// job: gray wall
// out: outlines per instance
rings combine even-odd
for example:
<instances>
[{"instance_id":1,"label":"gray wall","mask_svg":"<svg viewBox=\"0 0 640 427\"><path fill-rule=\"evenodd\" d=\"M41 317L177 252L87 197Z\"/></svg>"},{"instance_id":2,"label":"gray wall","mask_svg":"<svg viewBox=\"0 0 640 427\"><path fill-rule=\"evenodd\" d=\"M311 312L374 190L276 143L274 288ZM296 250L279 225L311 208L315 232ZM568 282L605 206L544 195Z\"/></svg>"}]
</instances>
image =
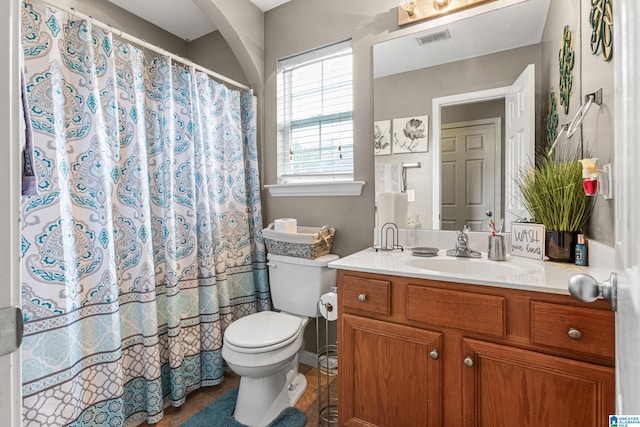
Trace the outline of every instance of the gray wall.
<instances>
[{"instance_id":1,"label":"gray wall","mask_svg":"<svg viewBox=\"0 0 640 427\"><path fill-rule=\"evenodd\" d=\"M367 182L361 197L321 197L273 198L266 191L263 198L265 224L278 217L296 217L300 223L309 225L330 224L337 228L334 252L343 256L371 245L373 240L374 204L373 172L374 160L371 148L373 116L373 95L371 45L384 37L409 32L411 28L398 29L396 8L398 4L396 0L371 2L363 0L339 1L294 0L265 13L265 93L262 183L276 184L276 65L278 59L348 38L353 38L354 54L354 96L355 178ZM536 124L540 135L537 140L542 141L549 88L558 88L558 54L564 25L568 24L579 33L575 37L576 60L571 110L568 116L560 118L560 124L569 121L578 109L583 95L603 86L605 92L605 104L599 108L592 108L583 127L585 145L601 160L600 165L609 162L612 156L612 128L613 66L590 54L590 27L588 21L589 5L581 6L581 0L553 0L540 49L540 65L537 77L540 85L541 115ZM588 236L609 245L613 245L613 204L599 196L596 201L596 208L587 231ZM469 83L474 83L474 76L462 74L458 92L465 92ZM430 112L430 99L421 99L424 108ZM416 96L416 91L408 91L406 96ZM403 112L397 111L393 116L402 117Z\"/></svg>"},{"instance_id":2,"label":"gray wall","mask_svg":"<svg viewBox=\"0 0 640 427\"><path fill-rule=\"evenodd\" d=\"M432 118L432 100L434 98L512 85L528 64L534 64L536 69L536 129L541 125L540 78L541 46L538 44L461 61L378 78L373 81L374 95L374 120L381 120L418 115L427 115ZM421 228L432 229L432 206L433 176L431 167L433 160L431 147L429 152L375 156L375 163L420 162L422 166L418 169L408 169L406 173L408 189L415 190L416 200L409 204L409 215L420 213ZM458 115L457 119L446 116L446 112L454 111L461 112L478 104L461 105L455 109L444 108L442 112L442 123L470 120L468 115ZM476 115L474 118L504 117L504 101L494 101L503 112L490 111L489 115ZM504 119L502 125L502 134L504 138ZM489 112L485 107L480 110ZM433 131L430 124L429 132Z\"/></svg>"},{"instance_id":3,"label":"gray wall","mask_svg":"<svg viewBox=\"0 0 640 427\"><path fill-rule=\"evenodd\" d=\"M582 2L581 19L581 47L582 52L579 79L581 83L581 93L582 97L599 89L603 88L603 103L599 106L593 105L587 114L582 127L582 137L585 153L592 157L599 158L599 166L604 165L613 161L614 157L614 69L613 62L603 62L601 55L595 56L591 53L589 42L591 35L591 27L589 23L590 2ZM615 245L614 229L615 221L614 200L606 200L601 196L596 196L593 216L587 228L587 236L611 246ZM619 50L615 52L615 40L614 42L614 55L619 54Z\"/></svg>"},{"instance_id":4,"label":"gray wall","mask_svg":"<svg viewBox=\"0 0 640 427\"><path fill-rule=\"evenodd\" d=\"M547 105L551 91L554 91L557 99L559 86L558 53L560 48L564 26L568 25L574 33L575 65L573 71L573 90L571 96L569 113L566 115L558 102L558 124L568 124L579 109L585 95L594 92L599 88L603 88L603 104L599 106L593 105L586 116L581 129L569 140L563 137L557 145L568 150L579 148L581 140L585 155L599 158L599 166L609 163L613 160L614 143L613 138L614 126L613 111L614 99L613 62L604 62L600 56L594 56L591 52L589 41L591 37L591 27L589 23L590 3L578 0L553 0L543 35L542 46L543 70L542 94L543 104ZM615 216L613 200L606 200L600 195L595 197L594 210L586 231L588 237L610 246L614 246L614 230ZM544 110L542 129L546 129L546 119L547 109Z\"/></svg>"},{"instance_id":5,"label":"gray wall","mask_svg":"<svg viewBox=\"0 0 640 427\"><path fill-rule=\"evenodd\" d=\"M355 179L367 181L362 194L357 197L271 197L266 190L263 194L265 224L279 217L296 217L299 224L308 225L328 224L337 228L333 252L344 256L372 245L374 221L373 154L371 148L373 115L371 48L375 36L396 28L398 1L392 0L371 2L366 0L294 0L265 13L265 116L262 177L265 184L277 184L276 97L276 72L277 60L321 46L351 38L353 42L354 66L354 158Z\"/></svg>"},{"instance_id":6,"label":"gray wall","mask_svg":"<svg viewBox=\"0 0 640 427\"><path fill-rule=\"evenodd\" d=\"M504 104L504 100L495 100L489 101L442 107L441 120L444 125L445 124L497 117L501 118L503 123L501 132L504 140L504 123L505 117Z\"/></svg>"},{"instance_id":7,"label":"gray wall","mask_svg":"<svg viewBox=\"0 0 640 427\"><path fill-rule=\"evenodd\" d=\"M344 256L373 245L374 209L373 154L370 142L373 138L372 58L371 47L377 35L387 32L396 26L398 1L394 0L381 0L374 2L366 0L294 0L265 13L265 47L264 124L261 171L263 184L277 184L276 95L276 69L278 59L286 57L318 47L351 38L354 58L354 163L355 180L366 180L362 195L357 197L271 197L266 190L262 193L265 224L282 217L294 217L303 225L316 225L329 224L337 229L332 252ZM305 350L316 352L316 336L313 318L305 332ZM329 343L334 343L336 335L336 322L331 322L329 329ZM317 319L324 325L323 319Z\"/></svg>"},{"instance_id":8,"label":"gray wall","mask_svg":"<svg viewBox=\"0 0 640 427\"><path fill-rule=\"evenodd\" d=\"M218 30L190 42L186 41L143 19L105 0L57 0L61 9L74 8L79 12L92 17L154 45L158 46L170 52L189 59L202 66L244 84L250 84L239 62L229 46Z\"/></svg>"},{"instance_id":9,"label":"gray wall","mask_svg":"<svg viewBox=\"0 0 640 427\"><path fill-rule=\"evenodd\" d=\"M56 3L62 9L73 8L79 12L111 25L115 28L130 34L147 42L158 46L168 51L184 57L187 53L187 42L150 23L105 0L57 0Z\"/></svg>"},{"instance_id":10,"label":"gray wall","mask_svg":"<svg viewBox=\"0 0 640 427\"><path fill-rule=\"evenodd\" d=\"M219 31L215 31L188 43L186 56L191 60L200 65L234 80L249 86L250 84L240 64L222 35Z\"/></svg>"},{"instance_id":11,"label":"gray wall","mask_svg":"<svg viewBox=\"0 0 640 427\"><path fill-rule=\"evenodd\" d=\"M59 0L60 7L74 7L79 11L179 55L188 57L198 63L241 82L249 82L258 89L261 174L262 184L276 184L276 67L278 59L349 38L353 40L354 64L354 97L355 179L367 182L360 197L309 197L275 198L263 191L263 217L265 225L279 217L295 217L303 225L329 224L337 228L333 252L344 256L369 246L373 243L374 207L372 131L373 115L372 44L395 32L404 33L411 30L397 28L397 0L380 0L373 2L366 0L294 0L264 14L264 41L260 40L254 24L232 29L237 36L229 45L250 44L246 49L252 58L264 50L264 97L261 84L255 82L262 70L246 69L253 66L244 54L239 62L215 33L189 43L103 0ZM541 75L550 77L542 82L542 103L548 99L548 88L557 87L557 54L564 24L569 23L576 29L582 27L582 35L576 37L576 68L571 118L583 94L604 87L605 104L599 109L592 109L585 123L583 137L587 145L593 146L593 152L604 164L612 158L612 121L613 73L612 66L591 55L588 44L589 37L588 8L580 9L580 0L553 0L550 21L545 29L541 54ZM613 245L613 206L599 197L589 232L590 236L609 245ZM315 331L310 323L306 333L308 350L315 351ZM250 22L255 22L259 14L248 4ZM336 334L332 324L331 341ZM432 104L425 102L429 112ZM231 1L224 6L233 7Z\"/></svg>"},{"instance_id":12,"label":"gray wall","mask_svg":"<svg viewBox=\"0 0 640 427\"><path fill-rule=\"evenodd\" d=\"M512 85L528 64L534 64L536 68L536 106L540 105L539 99L541 56L541 46L538 44L441 65L374 79L374 119L378 120L422 114L432 115L432 102L434 98ZM537 128L540 122L540 114L536 112Z\"/></svg>"},{"instance_id":13,"label":"gray wall","mask_svg":"<svg viewBox=\"0 0 640 427\"><path fill-rule=\"evenodd\" d=\"M260 130L262 142L259 151L261 162L261 179L263 184L276 183L276 122L275 75L277 59L341 40L352 38L355 60L354 65L355 179L367 181L361 197L313 197L273 198L263 191L263 216L265 225L279 217L296 217L301 225L317 225L330 224L338 229L333 252L344 256L371 245L373 232L373 155L370 149L372 108L371 63L371 47L374 36L387 32L389 28L396 28L396 0L386 0L373 5L364 0L345 2L334 0L319 2L311 0L296 0L270 11L264 15L265 87L264 106L258 116L264 117L265 124ZM188 43L104 0L60 0L60 7L74 7L79 11L131 34L244 83L248 81L246 72L217 32ZM250 29L236 28L240 35ZM260 51L260 47L253 47L253 51Z\"/></svg>"},{"instance_id":14,"label":"gray wall","mask_svg":"<svg viewBox=\"0 0 640 427\"><path fill-rule=\"evenodd\" d=\"M264 14L264 98L264 107L259 115L264 121L261 131L260 145L262 183L276 184L276 67L277 59L352 37L354 50L354 104L355 178L367 182L360 197L309 197L275 198L263 191L264 223L268 223L279 217L296 217L300 224L313 225L329 224L338 228L333 252L343 256L372 245L374 219L373 156L369 143L372 139L373 95L371 60L371 45L382 37L399 30L396 20L396 0L386 0L373 3L364 0L338 1L294 0ZM568 25L577 32L575 39L576 59L571 109L568 115L560 114L560 124L568 122L576 112L584 95L600 87L604 88L604 104L600 108L592 107L583 126L582 139L587 150L603 164L610 162L613 154L613 65L591 54L588 42L590 33L588 5L582 6L580 0L553 0L541 47L541 103L544 109L551 89L558 91L557 55L564 25ZM213 70L244 83L248 81L240 64L218 32L188 43L104 0L60 0L60 7L72 7L174 53L187 57ZM614 204L598 196L587 236L613 246ZM469 83L475 82L475 76L462 74L458 78L458 92L466 91ZM546 109L542 113L539 129L544 129ZM424 107L430 115L430 101L423 98ZM394 115L398 117L403 115L399 105Z\"/></svg>"},{"instance_id":15,"label":"gray wall","mask_svg":"<svg viewBox=\"0 0 640 427\"><path fill-rule=\"evenodd\" d=\"M260 9L248 0L192 0L209 19L224 37L243 69L251 86L258 95L259 108L262 108L260 103L263 91L264 74L264 14ZM260 129L262 125L259 116L258 121Z\"/></svg>"}]
</instances>

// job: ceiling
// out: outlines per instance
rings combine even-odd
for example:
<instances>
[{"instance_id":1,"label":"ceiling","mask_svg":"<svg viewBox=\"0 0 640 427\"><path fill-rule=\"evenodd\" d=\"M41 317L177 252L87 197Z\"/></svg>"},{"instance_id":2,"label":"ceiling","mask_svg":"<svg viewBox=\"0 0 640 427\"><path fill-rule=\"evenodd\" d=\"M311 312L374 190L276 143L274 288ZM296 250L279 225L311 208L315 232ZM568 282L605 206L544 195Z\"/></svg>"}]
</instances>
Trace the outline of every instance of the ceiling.
<instances>
[{"instance_id":1,"label":"ceiling","mask_svg":"<svg viewBox=\"0 0 640 427\"><path fill-rule=\"evenodd\" d=\"M374 78L446 63L538 43L540 43L549 7L550 0L511 0L521 2L438 26L433 26L429 29L374 45ZM192 0L107 0L112 3L144 19L187 41L194 40L217 29L213 25ZM420 45L415 39L446 30L450 33L450 38ZM291 0L249 0L263 11L267 11Z\"/></svg>"},{"instance_id":2,"label":"ceiling","mask_svg":"<svg viewBox=\"0 0 640 427\"><path fill-rule=\"evenodd\" d=\"M410 71L530 45L541 42L550 2L550 0L528 0L518 3L454 21L419 32L390 40L374 45L374 78ZM420 45L416 39L434 34L440 34L447 29L450 35L448 39L442 38L432 42Z\"/></svg>"},{"instance_id":3,"label":"ceiling","mask_svg":"<svg viewBox=\"0 0 640 427\"><path fill-rule=\"evenodd\" d=\"M217 29L200 10L198 6L191 0L107 0L112 3L187 41L194 40ZM249 0L264 12L283 4L291 0Z\"/></svg>"}]
</instances>

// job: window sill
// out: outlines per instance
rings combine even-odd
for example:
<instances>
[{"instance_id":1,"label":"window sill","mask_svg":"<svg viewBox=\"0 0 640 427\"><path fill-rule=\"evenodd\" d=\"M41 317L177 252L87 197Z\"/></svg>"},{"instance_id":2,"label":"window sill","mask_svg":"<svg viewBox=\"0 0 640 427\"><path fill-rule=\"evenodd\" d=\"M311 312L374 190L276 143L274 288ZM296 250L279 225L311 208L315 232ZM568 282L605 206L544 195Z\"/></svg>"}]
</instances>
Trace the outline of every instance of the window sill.
<instances>
[{"instance_id":1,"label":"window sill","mask_svg":"<svg viewBox=\"0 0 640 427\"><path fill-rule=\"evenodd\" d=\"M269 190L270 195L274 197L288 197L311 196L360 196L364 185L366 181L345 181L343 182L326 182L279 184L264 185L264 187Z\"/></svg>"}]
</instances>

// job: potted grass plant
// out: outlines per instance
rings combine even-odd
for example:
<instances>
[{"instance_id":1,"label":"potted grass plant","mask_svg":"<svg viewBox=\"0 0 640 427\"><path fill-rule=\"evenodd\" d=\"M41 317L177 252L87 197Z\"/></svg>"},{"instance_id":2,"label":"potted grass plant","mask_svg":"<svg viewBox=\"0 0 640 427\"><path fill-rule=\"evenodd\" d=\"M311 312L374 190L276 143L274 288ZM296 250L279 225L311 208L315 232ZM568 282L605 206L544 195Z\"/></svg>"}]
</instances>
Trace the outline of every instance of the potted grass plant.
<instances>
[{"instance_id":1,"label":"potted grass plant","mask_svg":"<svg viewBox=\"0 0 640 427\"><path fill-rule=\"evenodd\" d=\"M545 243L545 253L548 258L553 261L571 262L575 260L575 245L577 241L577 234L582 230L592 211L592 198L586 195L582 187L582 168L577 155L570 155L561 160L556 159L548 153L538 156L536 165L523 172L517 180L521 199L531 215L534 222L543 224L546 230Z\"/></svg>"}]
</instances>

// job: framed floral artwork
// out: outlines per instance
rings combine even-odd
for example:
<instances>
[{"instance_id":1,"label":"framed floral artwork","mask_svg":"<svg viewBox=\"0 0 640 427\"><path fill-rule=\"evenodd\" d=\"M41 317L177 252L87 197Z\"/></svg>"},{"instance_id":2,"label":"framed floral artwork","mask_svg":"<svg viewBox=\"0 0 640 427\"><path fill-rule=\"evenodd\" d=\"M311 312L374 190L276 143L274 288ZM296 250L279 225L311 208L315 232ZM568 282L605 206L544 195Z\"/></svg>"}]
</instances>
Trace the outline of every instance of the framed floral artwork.
<instances>
[{"instance_id":1,"label":"framed floral artwork","mask_svg":"<svg viewBox=\"0 0 640 427\"><path fill-rule=\"evenodd\" d=\"M374 124L374 155L387 155L391 154L391 120L375 121Z\"/></svg>"},{"instance_id":2,"label":"framed floral artwork","mask_svg":"<svg viewBox=\"0 0 640 427\"><path fill-rule=\"evenodd\" d=\"M392 150L394 154L404 153L427 152L429 147L428 142L428 115L423 116L418 116L394 119L393 118L392 140Z\"/></svg>"}]
</instances>

